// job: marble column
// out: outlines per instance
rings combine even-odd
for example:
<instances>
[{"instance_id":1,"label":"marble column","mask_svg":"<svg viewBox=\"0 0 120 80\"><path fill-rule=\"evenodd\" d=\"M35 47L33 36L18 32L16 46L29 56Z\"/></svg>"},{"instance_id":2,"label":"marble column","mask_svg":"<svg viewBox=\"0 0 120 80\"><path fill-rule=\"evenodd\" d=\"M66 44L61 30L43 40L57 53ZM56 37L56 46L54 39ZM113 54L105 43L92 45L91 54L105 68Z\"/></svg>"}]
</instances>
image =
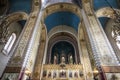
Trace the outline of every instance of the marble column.
<instances>
[{"instance_id":1,"label":"marble column","mask_svg":"<svg viewBox=\"0 0 120 80\"><path fill-rule=\"evenodd\" d=\"M83 65L84 70L83 68L85 80L93 80L92 66L90 62L89 52L86 45L87 43L86 38L86 34L84 28L83 30L84 26L84 23L82 22L80 27L79 30L79 41L81 53L80 56L81 54L81 62Z\"/></svg>"},{"instance_id":2,"label":"marble column","mask_svg":"<svg viewBox=\"0 0 120 80\"><path fill-rule=\"evenodd\" d=\"M42 33L39 43L40 44L37 52L37 54L36 61L34 67L33 73L32 76L33 74L33 79L36 80L40 80L42 76L42 72L41 74L42 70L44 58L45 53L44 55L44 53L46 49L45 50L46 42L46 29L44 28L42 28L41 35Z\"/></svg>"},{"instance_id":3,"label":"marble column","mask_svg":"<svg viewBox=\"0 0 120 80\"><path fill-rule=\"evenodd\" d=\"M41 15L39 11L40 9L40 5L37 5L40 4L41 3L37 0L34 0L33 2L32 9L31 14L30 12L29 18L26 23L20 36L17 42L17 45L13 50L14 55L12 56L5 70L5 71L9 71L9 73L11 72L11 73L16 69L18 69L17 73L20 73L19 78L19 80L21 80L23 76L23 74L25 70L28 60L31 54L31 49L33 48L32 46L34 41L35 33L38 27L40 27L40 19ZM11 68L10 72L9 70ZM35 3L39 3L37 4Z\"/></svg>"},{"instance_id":4,"label":"marble column","mask_svg":"<svg viewBox=\"0 0 120 80\"><path fill-rule=\"evenodd\" d=\"M83 9L85 10L82 10L83 20L84 20L86 29L89 36L90 41L92 49L94 54L93 54L96 61L96 64L100 71L104 70L103 66L104 67L105 66L109 66L110 69L112 68L110 66L118 66L118 62L115 54L105 34L101 26L94 13L91 7L91 5L87 0L82 3L84 3L83 5ZM108 77L107 75L104 76Z\"/></svg>"}]
</instances>

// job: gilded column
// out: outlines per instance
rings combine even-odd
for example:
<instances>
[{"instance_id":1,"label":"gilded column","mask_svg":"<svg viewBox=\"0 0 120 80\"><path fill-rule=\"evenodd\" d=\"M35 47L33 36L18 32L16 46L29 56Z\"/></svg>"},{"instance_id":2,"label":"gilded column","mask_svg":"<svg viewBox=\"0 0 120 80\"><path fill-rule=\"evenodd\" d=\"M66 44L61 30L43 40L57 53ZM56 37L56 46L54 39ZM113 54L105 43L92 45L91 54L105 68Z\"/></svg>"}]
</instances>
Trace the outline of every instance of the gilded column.
<instances>
[{"instance_id":1,"label":"gilded column","mask_svg":"<svg viewBox=\"0 0 120 80\"><path fill-rule=\"evenodd\" d=\"M115 69L115 67L117 68L119 66L118 63L116 56L106 36L105 37L105 32L104 34L103 30L99 24L97 19L94 14L93 10L92 10L90 2L88 0L84 0L86 1L83 1L83 9L85 10L82 10L83 17L86 27L89 37L91 44L92 49L94 54L93 54L96 61L96 64L99 70L103 72L103 71L105 72L109 72L107 73L111 72L106 70L106 69L110 69L112 72L116 72L116 71L112 69ZM108 75L110 74L104 73L106 74L102 76L102 80L105 79L105 75L107 79L111 79L110 78L109 76L113 74Z\"/></svg>"},{"instance_id":2,"label":"gilded column","mask_svg":"<svg viewBox=\"0 0 120 80\"><path fill-rule=\"evenodd\" d=\"M40 8L40 1L38 0L34 0L32 1L33 3L32 2L33 6L32 4L32 10L29 16L29 19L28 19L22 32L17 43L18 44L14 50L13 52L14 54L10 60L7 67L6 68L4 73L12 73L14 72L19 74L19 80L22 80L26 65L28 60L30 56L30 52L32 47L31 46L33 40L32 40L34 37L34 33L36 29L39 25L38 26L38 21L41 15L39 12ZM37 20L37 24L36 22Z\"/></svg>"}]
</instances>

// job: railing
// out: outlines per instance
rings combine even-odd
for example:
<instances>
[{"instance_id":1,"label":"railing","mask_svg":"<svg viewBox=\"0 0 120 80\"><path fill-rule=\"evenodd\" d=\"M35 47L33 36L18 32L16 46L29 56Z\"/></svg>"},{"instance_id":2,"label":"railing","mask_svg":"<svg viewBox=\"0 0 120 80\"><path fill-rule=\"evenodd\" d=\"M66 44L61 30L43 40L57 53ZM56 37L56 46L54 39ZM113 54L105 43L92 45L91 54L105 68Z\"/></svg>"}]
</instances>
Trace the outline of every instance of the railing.
<instances>
[{"instance_id":1,"label":"railing","mask_svg":"<svg viewBox=\"0 0 120 80\"><path fill-rule=\"evenodd\" d=\"M43 65L42 79L40 80L84 80L83 67L81 64L62 64L58 65L52 64L48 64L46 65L47 64Z\"/></svg>"}]
</instances>

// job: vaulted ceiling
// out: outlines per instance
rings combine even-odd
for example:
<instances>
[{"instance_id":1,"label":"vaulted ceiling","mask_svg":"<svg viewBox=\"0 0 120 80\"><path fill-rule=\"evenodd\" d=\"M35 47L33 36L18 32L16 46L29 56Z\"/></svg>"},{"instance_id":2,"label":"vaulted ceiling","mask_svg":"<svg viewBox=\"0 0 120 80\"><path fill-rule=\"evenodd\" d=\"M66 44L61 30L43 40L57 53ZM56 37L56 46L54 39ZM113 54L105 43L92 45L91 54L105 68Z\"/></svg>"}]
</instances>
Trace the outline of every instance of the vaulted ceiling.
<instances>
[{"instance_id":1,"label":"vaulted ceiling","mask_svg":"<svg viewBox=\"0 0 120 80\"><path fill-rule=\"evenodd\" d=\"M57 12L50 15L46 18L45 23L48 29L48 31L52 29L54 26L63 25L71 26L72 27L76 30L78 29L78 25L80 21L80 20L77 15L74 14L70 12L65 12L65 11L63 12ZM16 12L19 11L23 11L29 14L31 10L32 4L32 0L8 0L9 2L9 6L8 13ZM112 6L113 8L118 9L120 8L120 0L93 0L93 4L94 10L95 12L100 9L104 7L108 7ZM104 17L100 17L99 19L103 27L104 27L109 19L110 18ZM3 0L0 0L1 1Z\"/></svg>"},{"instance_id":2,"label":"vaulted ceiling","mask_svg":"<svg viewBox=\"0 0 120 80\"><path fill-rule=\"evenodd\" d=\"M111 7L115 9L120 9L120 0L93 0L94 11L96 12L98 10L105 7ZM100 22L103 27L104 29L107 23L110 18L106 17L100 17L98 18Z\"/></svg>"},{"instance_id":3,"label":"vaulted ceiling","mask_svg":"<svg viewBox=\"0 0 120 80\"><path fill-rule=\"evenodd\" d=\"M9 7L10 5L9 9L9 13L20 11L23 11L27 13L30 13L32 5L32 0L9 0Z\"/></svg>"},{"instance_id":4,"label":"vaulted ceiling","mask_svg":"<svg viewBox=\"0 0 120 80\"><path fill-rule=\"evenodd\" d=\"M61 12L56 12L50 15L45 19L45 23L47 27L48 32L54 27L61 25L66 25L72 27L77 31L78 27L78 25L80 21L79 17L73 13L66 11L59 11Z\"/></svg>"},{"instance_id":5,"label":"vaulted ceiling","mask_svg":"<svg viewBox=\"0 0 120 80\"><path fill-rule=\"evenodd\" d=\"M95 11L101 8L106 7L110 7L110 5L114 8L119 8L119 4L120 4L118 0L93 0L93 4L94 8Z\"/></svg>"}]
</instances>

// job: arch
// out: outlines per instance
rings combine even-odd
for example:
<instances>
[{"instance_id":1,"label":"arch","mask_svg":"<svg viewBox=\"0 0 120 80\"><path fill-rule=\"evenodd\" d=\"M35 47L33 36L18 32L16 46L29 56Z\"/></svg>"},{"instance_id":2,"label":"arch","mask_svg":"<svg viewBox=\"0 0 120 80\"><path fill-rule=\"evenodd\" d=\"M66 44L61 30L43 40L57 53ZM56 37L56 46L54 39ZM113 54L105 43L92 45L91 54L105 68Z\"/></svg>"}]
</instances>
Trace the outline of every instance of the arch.
<instances>
[{"instance_id":1,"label":"arch","mask_svg":"<svg viewBox=\"0 0 120 80\"><path fill-rule=\"evenodd\" d=\"M48 34L48 40L54 35L61 32L65 32L70 34L73 35L77 40L77 33L75 29L71 27L64 25L60 25L58 26L57 26L51 29Z\"/></svg>"},{"instance_id":2,"label":"arch","mask_svg":"<svg viewBox=\"0 0 120 80\"><path fill-rule=\"evenodd\" d=\"M8 27L11 23L16 22L22 20L27 20L28 18L28 14L24 12L16 12L11 14L10 14L3 19L0 25L1 27L2 25L2 28Z\"/></svg>"},{"instance_id":3,"label":"arch","mask_svg":"<svg viewBox=\"0 0 120 80\"><path fill-rule=\"evenodd\" d=\"M75 48L73 44L70 43L72 42L62 40L60 41L58 41L54 43L54 45L50 48L52 48L51 51L51 56L52 57L51 59L50 61L53 65L54 63L54 55L55 56L57 57L57 62L55 62L56 64L60 64L61 62L61 58L64 57L65 59L65 63L68 64L69 64L69 56L72 55L73 61L72 63L76 62L75 61L75 49L73 48Z\"/></svg>"},{"instance_id":4,"label":"arch","mask_svg":"<svg viewBox=\"0 0 120 80\"><path fill-rule=\"evenodd\" d=\"M58 3L50 5L45 8L44 8L41 21L45 24L48 30L48 33L50 29L56 26L62 25L66 25L72 27L73 27L77 30L78 29L78 25L82 19L80 8L74 4L68 3ZM56 21L56 23L53 22ZM53 24L51 24L52 21Z\"/></svg>"},{"instance_id":5,"label":"arch","mask_svg":"<svg viewBox=\"0 0 120 80\"><path fill-rule=\"evenodd\" d=\"M28 14L27 14L24 12L17 12L10 14L3 19L0 25L1 27L1 31L0 36L1 42L3 37L4 39L6 35L5 36L4 31L5 33L11 23L16 22L22 20L27 20L28 18Z\"/></svg>"},{"instance_id":6,"label":"arch","mask_svg":"<svg viewBox=\"0 0 120 80\"><path fill-rule=\"evenodd\" d=\"M48 15L49 15L56 12L61 11L68 11L75 14L76 15L82 20L82 17L80 8L74 4L68 3L55 3L57 4L53 4L48 6L44 8L42 17L42 21L44 24L44 21Z\"/></svg>"},{"instance_id":7,"label":"arch","mask_svg":"<svg viewBox=\"0 0 120 80\"><path fill-rule=\"evenodd\" d=\"M113 18L114 16L114 12L112 8L108 7L103 7L105 8L102 8L96 11L96 16L99 17L104 17Z\"/></svg>"},{"instance_id":8,"label":"arch","mask_svg":"<svg viewBox=\"0 0 120 80\"><path fill-rule=\"evenodd\" d=\"M80 63L80 60L78 48L77 39L71 34L67 32L60 32L56 33L52 36L49 38L47 50L47 54L46 58L47 56L46 62L47 64L50 63L51 57L52 47L57 43L61 41L64 41L69 43L72 44L73 48L74 46L75 54L75 63Z\"/></svg>"},{"instance_id":9,"label":"arch","mask_svg":"<svg viewBox=\"0 0 120 80\"><path fill-rule=\"evenodd\" d=\"M7 26L11 23L15 21L23 20L27 20L28 18L28 14L24 12L15 12L13 13L12 13L5 17L0 25L3 26Z\"/></svg>"},{"instance_id":10,"label":"arch","mask_svg":"<svg viewBox=\"0 0 120 80\"><path fill-rule=\"evenodd\" d=\"M8 55L16 39L16 34L14 33L12 33L4 47L2 51L5 55Z\"/></svg>"}]
</instances>

